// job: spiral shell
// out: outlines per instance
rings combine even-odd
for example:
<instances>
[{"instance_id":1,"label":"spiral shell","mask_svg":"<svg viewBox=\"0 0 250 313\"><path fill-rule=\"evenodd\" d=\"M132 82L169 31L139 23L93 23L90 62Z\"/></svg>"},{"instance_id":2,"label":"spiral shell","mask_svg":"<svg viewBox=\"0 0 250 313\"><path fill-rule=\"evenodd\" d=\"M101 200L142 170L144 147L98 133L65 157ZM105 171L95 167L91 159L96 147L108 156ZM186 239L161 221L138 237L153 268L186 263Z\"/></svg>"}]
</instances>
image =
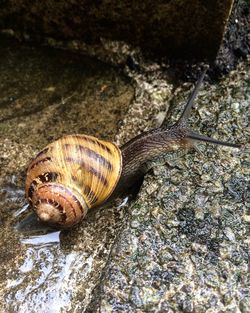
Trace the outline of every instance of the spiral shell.
<instances>
[{"instance_id":1,"label":"spiral shell","mask_svg":"<svg viewBox=\"0 0 250 313\"><path fill-rule=\"evenodd\" d=\"M63 227L69 227L79 222L86 214L89 208L95 207L105 202L112 193L118 182L121 174L122 164L122 158L120 150L116 145L110 142L104 141L91 136L81 135L68 135L50 144L41 151L30 164L28 169L26 181L26 197L41 220L56 225Z\"/></svg>"}]
</instances>

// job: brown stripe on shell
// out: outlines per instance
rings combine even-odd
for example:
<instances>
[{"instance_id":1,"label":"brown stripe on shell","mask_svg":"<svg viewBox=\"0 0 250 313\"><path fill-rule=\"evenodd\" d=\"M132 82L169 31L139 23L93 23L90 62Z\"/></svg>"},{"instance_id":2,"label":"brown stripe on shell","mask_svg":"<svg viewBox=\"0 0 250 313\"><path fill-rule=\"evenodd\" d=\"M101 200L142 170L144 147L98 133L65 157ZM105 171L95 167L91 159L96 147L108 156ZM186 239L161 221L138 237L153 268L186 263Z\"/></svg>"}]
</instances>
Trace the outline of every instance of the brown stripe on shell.
<instances>
[{"instance_id":1,"label":"brown stripe on shell","mask_svg":"<svg viewBox=\"0 0 250 313\"><path fill-rule=\"evenodd\" d=\"M37 185L38 184L36 180L32 181L32 182L28 190L28 197L29 201L32 201L33 192L35 191L35 188Z\"/></svg>"},{"instance_id":2,"label":"brown stripe on shell","mask_svg":"<svg viewBox=\"0 0 250 313\"><path fill-rule=\"evenodd\" d=\"M78 177L74 175L71 175L71 177L74 182L78 182L79 184Z\"/></svg>"},{"instance_id":3,"label":"brown stripe on shell","mask_svg":"<svg viewBox=\"0 0 250 313\"><path fill-rule=\"evenodd\" d=\"M49 157L47 157L43 159L37 161L31 165L30 170L37 166L38 165L42 163L44 163L48 161L51 161L51 158Z\"/></svg>"},{"instance_id":4,"label":"brown stripe on shell","mask_svg":"<svg viewBox=\"0 0 250 313\"><path fill-rule=\"evenodd\" d=\"M79 201L71 191L67 188L63 186L57 185L56 186L48 184L45 184L41 186L40 185L39 190L50 187L51 185L53 188L53 193L58 193L58 195L64 199L63 195L62 197L61 194L62 193L66 193L68 195L73 198L74 202L76 202L81 212L83 213L85 212L80 202ZM67 202L69 201L66 198ZM60 192L59 194L59 192L57 191L61 191ZM59 189L57 190L54 189Z\"/></svg>"},{"instance_id":5,"label":"brown stripe on shell","mask_svg":"<svg viewBox=\"0 0 250 313\"><path fill-rule=\"evenodd\" d=\"M107 186L108 184L108 182L106 178L99 172L91 166L89 165L85 162L83 160L71 157L66 157L65 160L66 162L78 164L83 167L89 172L90 172L95 176L101 181L103 185Z\"/></svg>"},{"instance_id":6,"label":"brown stripe on shell","mask_svg":"<svg viewBox=\"0 0 250 313\"><path fill-rule=\"evenodd\" d=\"M84 186L84 192L87 196L87 197L91 199L91 203L93 204L97 202L98 199L94 192L93 192L89 186L85 185Z\"/></svg>"},{"instance_id":7,"label":"brown stripe on shell","mask_svg":"<svg viewBox=\"0 0 250 313\"><path fill-rule=\"evenodd\" d=\"M68 200L68 199L61 194L59 194L59 197L63 199L65 202L69 203L73 213L74 213L74 217L78 217L77 216L76 212L74 208ZM71 196L76 203L78 202L78 201L72 193ZM82 206L80 209L83 214L82 208L81 210Z\"/></svg>"},{"instance_id":8,"label":"brown stripe on shell","mask_svg":"<svg viewBox=\"0 0 250 313\"><path fill-rule=\"evenodd\" d=\"M74 138L87 141L88 142L95 144L98 144L102 149L106 151L110 154L112 154L112 153L111 149L102 143L97 139L95 139L89 136L79 135L72 135L72 138Z\"/></svg>"},{"instance_id":9,"label":"brown stripe on shell","mask_svg":"<svg viewBox=\"0 0 250 313\"><path fill-rule=\"evenodd\" d=\"M82 146L84 145L76 144L64 144L65 149L69 150L73 148L74 148L81 152L86 153L87 156L93 159L94 159L109 170L111 171L113 168L112 164L105 158L104 157L93 150L89 148Z\"/></svg>"},{"instance_id":10,"label":"brown stripe on shell","mask_svg":"<svg viewBox=\"0 0 250 313\"><path fill-rule=\"evenodd\" d=\"M93 203L93 205L96 201L97 203L98 198L94 192L92 191L90 187L86 185L86 183L82 181L78 181L78 178L76 176L72 175L71 177L73 181L78 183L78 184L82 189L82 186L84 190L83 191L86 196L87 194L87 197L91 199L91 203Z\"/></svg>"}]
</instances>

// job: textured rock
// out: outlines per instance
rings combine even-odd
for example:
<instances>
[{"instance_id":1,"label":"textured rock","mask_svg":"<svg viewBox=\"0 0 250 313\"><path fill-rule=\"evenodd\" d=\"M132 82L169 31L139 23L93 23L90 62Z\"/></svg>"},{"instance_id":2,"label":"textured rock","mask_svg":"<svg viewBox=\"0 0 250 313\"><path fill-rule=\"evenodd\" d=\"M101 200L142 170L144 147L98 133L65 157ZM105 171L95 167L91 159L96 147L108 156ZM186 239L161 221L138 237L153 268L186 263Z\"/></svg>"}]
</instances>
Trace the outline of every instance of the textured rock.
<instances>
[{"instance_id":1,"label":"textured rock","mask_svg":"<svg viewBox=\"0 0 250 313\"><path fill-rule=\"evenodd\" d=\"M176 120L194 84L171 79L178 68L146 62L141 57L135 67L127 66L124 71L130 77L129 81L109 66L95 60L52 49L38 49L7 43L1 47L1 93L0 112L2 132L0 139L1 149L0 206L1 240L0 295L1 311L28 312L33 310L52 313L71 312L249 312L249 275L247 265L249 246L248 228L249 218L247 180L249 176L249 163L247 150L237 151L232 149L199 144L199 149L203 154L182 151L168 154L146 178L136 201L127 203L118 201L113 205L90 211L85 220L76 228L59 233L44 228L29 214L24 199L24 182L25 168L30 156L50 140L68 132L87 132L113 138L119 143L123 143L140 132L159 125L167 114L170 122ZM204 83L189 123L201 132L218 138L245 143L249 134L249 121L246 113L249 109L249 65L246 61L219 83ZM132 54L126 46L115 46L112 53L105 53L112 60ZM107 107L109 122L103 118Z\"/></svg>"},{"instance_id":2,"label":"textured rock","mask_svg":"<svg viewBox=\"0 0 250 313\"><path fill-rule=\"evenodd\" d=\"M221 46L216 59L216 66L215 71L219 74L226 74L236 66L242 58L245 59L250 52L250 42L249 38L250 28L250 6L248 0L235 0L234 4L225 35Z\"/></svg>"},{"instance_id":3,"label":"textured rock","mask_svg":"<svg viewBox=\"0 0 250 313\"><path fill-rule=\"evenodd\" d=\"M154 174L146 178L137 200L129 209L129 217L113 248L101 282L96 288L92 301L87 312L227 312L249 312L249 275L248 268L249 238L249 225L244 218L249 212L249 191L248 187L249 171L249 160L246 148L239 151L228 148L198 144L203 154L193 153L180 157L168 155L166 165L155 167ZM243 64L236 71L217 85L206 85L201 92L190 123L203 132L213 133L215 137L237 141L246 142L250 132L248 119L245 114L249 109L250 92L248 78L250 68ZM178 94L183 100L184 88L180 87L175 100L178 104Z\"/></svg>"},{"instance_id":4,"label":"textured rock","mask_svg":"<svg viewBox=\"0 0 250 313\"><path fill-rule=\"evenodd\" d=\"M0 28L11 28L15 31L23 31L28 35L47 36L59 39L80 39L88 43L94 43L99 41L101 37L113 40L121 40L134 45L143 47L144 51L153 52L159 55L180 58L214 59L220 46L234 0L197 1L199 0L164 1L160 0L153 1L79 1L73 0L69 1L59 0L34 1L22 0L17 1L7 0L0 5Z\"/></svg>"}]
</instances>

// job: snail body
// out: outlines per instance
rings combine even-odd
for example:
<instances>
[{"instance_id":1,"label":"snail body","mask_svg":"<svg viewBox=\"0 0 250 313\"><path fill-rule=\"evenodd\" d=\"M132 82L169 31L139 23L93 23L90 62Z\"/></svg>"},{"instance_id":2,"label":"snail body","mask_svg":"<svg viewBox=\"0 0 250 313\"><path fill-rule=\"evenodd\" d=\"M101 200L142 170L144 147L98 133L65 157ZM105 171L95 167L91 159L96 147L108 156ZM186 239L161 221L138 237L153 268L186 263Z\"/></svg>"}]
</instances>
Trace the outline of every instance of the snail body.
<instances>
[{"instance_id":1,"label":"snail body","mask_svg":"<svg viewBox=\"0 0 250 313\"><path fill-rule=\"evenodd\" d=\"M190 113L194 99L205 75L204 71L187 103L183 112L177 123L170 127L160 127L137 136L120 148L113 143L85 135L69 135L55 141L40 151L30 164L28 168L26 182L26 196L33 209L41 220L53 225L66 228L78 223L85 216L89 209L99 206L135 184L138 180L142 178L149 169L152 160L166 152L185 147L192 146L195 140L239 148L237 144L219 141L196 133L187 126L187 119Z\"/></svg>"}]
</instances>

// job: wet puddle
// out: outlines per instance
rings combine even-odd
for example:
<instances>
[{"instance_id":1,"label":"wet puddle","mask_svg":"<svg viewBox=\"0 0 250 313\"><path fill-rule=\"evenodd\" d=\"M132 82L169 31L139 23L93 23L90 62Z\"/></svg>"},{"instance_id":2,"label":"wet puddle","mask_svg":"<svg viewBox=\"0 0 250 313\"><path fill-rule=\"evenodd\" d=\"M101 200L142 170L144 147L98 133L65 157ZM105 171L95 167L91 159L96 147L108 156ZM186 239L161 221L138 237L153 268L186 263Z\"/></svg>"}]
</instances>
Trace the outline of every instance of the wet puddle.
<instances>
[{"instance_id":1,"label":"wet puddle","mask_svg":"<svg viewBox=\"0 0 250 313\"><path fill-rule=\"evenodd\" d=\"M1 278L6 280L1 282L2 290L2 309L12 312L80 312L88 303L93 289L98 280L108 255L109 249L115 237L112 228L118 229L121 225L120 217L124 214L124 210L128 199L124 199L115 211L110 207L106 213L104 208L101 213L97 210L86 219L81 226L67 232L49 229L37 221L35 217L26 204L14 213L13 221L20 220L10 229L5 228L8 234L3 243L12 250L12 257L3 265ZM1 256L4 252L2 248ZM97 227L102 230L95 229Z\"/></svg>"},{"instance_id":2,"label":"wet puddle","mask_svg":"<svg viewBox=\"0 0 250 313\"><path fill-rule=\"evenodd\" d=\"M78 226L68 231L60 231L47 228L39 223L24 200L24 183L26 168L30 159L47 143L65 134L74 133L85 133L106 139L113 139L133 97L133 90L128 79L109 66L90 58L50 49L25 46L9 40L1 38L0 53L0 218L1 227L0 232L0 304L1 311L16 312L83 312L91 299L91 294L96 285L107 260L117 232L122 225L122 217L125 213L126 200L119 207L110 206L90 212L85 220Z\"/></svg>"}]
</instances>

